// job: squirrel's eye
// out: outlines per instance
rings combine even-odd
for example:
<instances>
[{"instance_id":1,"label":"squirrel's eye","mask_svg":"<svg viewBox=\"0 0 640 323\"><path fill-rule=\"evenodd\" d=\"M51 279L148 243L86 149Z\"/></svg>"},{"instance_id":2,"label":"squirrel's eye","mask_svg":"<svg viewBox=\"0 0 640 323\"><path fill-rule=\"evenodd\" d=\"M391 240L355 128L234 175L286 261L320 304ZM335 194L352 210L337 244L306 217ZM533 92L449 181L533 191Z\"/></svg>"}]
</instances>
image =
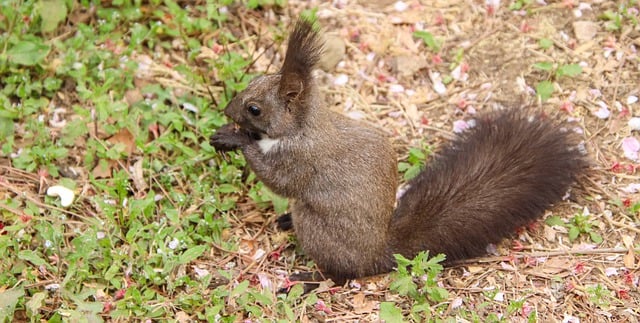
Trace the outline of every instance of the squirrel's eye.
<instances>
[{"instance_id":1,"label":"squirrel's eye","mask_svg":"<svg viewBox=\"0 0 640 323\"><path fill-rule=\"evenodd\" d=\"M255 116L259 116L261 113L261 109L254 105L249 105L247 108L247 109L251 114Z\"/></svg>"}]
</instances>

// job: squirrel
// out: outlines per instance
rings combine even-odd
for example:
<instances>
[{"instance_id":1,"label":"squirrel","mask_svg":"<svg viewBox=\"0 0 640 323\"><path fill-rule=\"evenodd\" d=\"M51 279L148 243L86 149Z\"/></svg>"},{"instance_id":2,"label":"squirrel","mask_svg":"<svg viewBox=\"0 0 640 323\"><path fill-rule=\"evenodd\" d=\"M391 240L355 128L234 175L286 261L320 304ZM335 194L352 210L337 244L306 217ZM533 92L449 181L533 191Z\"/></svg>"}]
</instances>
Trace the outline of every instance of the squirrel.
<instances>
[{"instance_id":1,"label":"squirrel","mask_svg":"<svg viewBox=\"0 0 640 323\"><path fill-rule=\"evenodd\" d=\"M396 154L385 132L331 110L322 99L311 73L323 52L323 45L317 30L311 22L301 19L296 23L290 36L283 64L278 73L256 77L230 101L224 112L233 122L220 127L211 138L211 144L219 151L241 150L249 166L260 180L275 193L290 199L290 215L297 242L325 276L336 282L390 272L396 265L394 253L411 259L421 251L429 251L431 255L444 253L448 262L484 255L488 244L497 242L540 217L553 204L560 201L587 167L585 155L576 146L577 141L571 131L540 113L536 114L527 109L507 109L478 115L475 125L444 146L416 177L407 182L408 188L396 201L396 191L399 183Z\"/></svg>"}]
</instances>

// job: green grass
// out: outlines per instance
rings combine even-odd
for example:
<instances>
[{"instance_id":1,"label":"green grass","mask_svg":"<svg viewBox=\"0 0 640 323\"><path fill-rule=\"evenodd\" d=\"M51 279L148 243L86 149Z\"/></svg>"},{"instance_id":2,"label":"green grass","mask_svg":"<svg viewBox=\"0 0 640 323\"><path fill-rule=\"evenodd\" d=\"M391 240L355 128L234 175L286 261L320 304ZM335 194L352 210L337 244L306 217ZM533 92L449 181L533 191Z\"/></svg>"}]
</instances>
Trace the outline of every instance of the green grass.
<instances>
[{"instance_id":1,"label":"green grass","mask_svg":"<svg viewBox=\"0 0 640 323\"><path fill-rule=\"evenodd\" d=\"M238 249L237 237L223 236L238 198L246 193L261 207L271 207L274 200L278 210L286 209L286 203L269 193L252 175L243 177L244 159L232 153L220 157L208 143L208 136L226 121L221 110L233 94L245 87L252 75L245 70L252 62L243 44L229 30L227 1L213 1L185 8L171 1L152 1L148 5L137 1L115 1L108 7L92 1L0 1L3 10L0 22L0 160L12 169L34 174L43 181L40 192L55 183L74 190L77 196L71 207L63 209L56 198L38 194L38 189L20 185L10 173L1 183L0 287L1 299L0 322L15 319L62 321L113 319L174 318L180 312L194 319L232 321L239 318L268 316L294 320L293 306L314 299L295 292L277 296L270 290L249 286L249 280L238 280L237 273L223 267L196 275L190 269L195 260L214 262L212 249L233 253ZM146 55L187 77L185 90L136 76L146 68L139 55ZM218 46L240 48L227 54L201 59L202 48ZM215 88L210 97L189 88L209 85ZM168 60L168 53L181 57L181 65ZM246 6L259 7L262 1L249 1ZM140 99L128 101L128 95L137 94ZM26 188L25 194L15 194Z\"/></svg>"}]
</instances>

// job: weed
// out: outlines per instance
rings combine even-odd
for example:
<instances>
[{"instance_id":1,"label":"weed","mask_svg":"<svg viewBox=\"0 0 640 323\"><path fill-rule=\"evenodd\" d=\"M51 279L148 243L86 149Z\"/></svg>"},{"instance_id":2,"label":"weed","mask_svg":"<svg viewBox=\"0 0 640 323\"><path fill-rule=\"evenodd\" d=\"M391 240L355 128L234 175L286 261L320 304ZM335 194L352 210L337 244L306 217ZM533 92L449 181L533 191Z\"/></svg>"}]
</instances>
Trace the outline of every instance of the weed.
<instances>
[{"instance_id":1,"label":"weed","mask_svg":"<svg viewBox=\"0 0 640 323\"><path fill-rule=\"evenodd\" d=\"M409 149L408 157L406 162L400 162L398 165L398 169L403 175L404 180L407 181L417 176L424 166L426 158L431 154L431 147L426 145L420 148L413 147Z\"/></svg>"},{"instance_id":2,"label":"weed","mask_svg":"<svg viewBox=\"0 0 640 323\"><path fill-rule=\"evenodd\" d=\"M542 49L546 50L551 48L554 44L552 40L548 38L541 38L538 42L539 47Z\"/></svg>"},{"instance_id":3,"label":"weed","mask_svg":"<svg viewBox=\"0 0 640 323\"><path fill-rule=\"evenodd\" d=\"M608 307L610 303L610 300L613 296L611 291L609 291L607 287L601 284L597 284L595 285L587 286L585 290L587 294L589 301L596 306L604 309Z\"/></svg>"},{"instance_id":4,"label":"weed","mask_svg":"<svg viewBox=\"0 0 640 323\"><path fill-rule=\"evenodd\" d=\"M424 43L432 52L437 53L440 51L441 47L441 41L435 38L432 33L431 33L427 31L414 31L413 36L417 38L422 39Z\"/></svg>"},{"instance_id":5,"label":"weed","mask_svg":"<svg viewBox=\"0 0 640 323\"><path fill-rule=\"evenodd\" d=\"M551 78L557 81L558 80L564 77L576 77L582 73L582 67L578 64L561 64L556 66L553 62L540 62L534 64L532 68L547 72L548 74L547 78ZM551 97L554 91L554 85L552 80L546 80L537 83L536 88L536 93L542 101L546 101Z\"/></svg>"},{"instance_id":6,"label":"weed","mask_svg":"<svg viewBox=\"0 0 640 323\"><path fill-rule=\"evenodd\" d=\"M392 283L389 285L391 290L403 296L408 296L414 301L410 311L412 317L417 318L431 315L432 310L430 304L444 301L448 298L448 294L447 290L439 286L437 280L438 275L442 272L443 268L440 263L445 260L445 256L441 254L431 258L428 257L428 252L420 252L415 258L410 260L400 255L395 255L397 263L397 269L392 275ZM392 308L391 305L385 305L387 308L387 314L392 317L396 316L397 311Z\"/></svg>"},{"instance_id":7,"label":"weed","mask_svg":"<svg viewBox=\"0 0 640 323\"><path fill-rule=\"evenodd\" d=\"M600 244L604 240L594 229L594 224L590 220L589 214L577 214L573 216L567 224L558 216L552 216L546 219L544 222L551 226L563 226L569 229L569 233L568 233L570 241L574 241L582 234L587 234L592 242Z\"/></svg>"},{"instance_id":8,"label":"weed","mask_svg":"<svg viewBox=\"0 0 640 323\"><path fill-rule=\"evenodd\" d=\"M533 0L517 0L512 2L511 2L508 8L508 9L513 11L518 10L522 10L529 7L532 3L533 5Z\"/></svg>"},{"instance_id":9,"label":"weed","mask_svg":"<svg viewBox=\"0 0 640 323\"><path fill-rule=\"evenodd\" d=\"M623 30L625 22L633 27L637 26L640 18L638 15L638 0L631 0L629 1L623 1L618 4L617 11L608 10L601 14L599 18L605 21L605 28L610 31L614 31L618 32Z\"/></svg>"}]
</instances>

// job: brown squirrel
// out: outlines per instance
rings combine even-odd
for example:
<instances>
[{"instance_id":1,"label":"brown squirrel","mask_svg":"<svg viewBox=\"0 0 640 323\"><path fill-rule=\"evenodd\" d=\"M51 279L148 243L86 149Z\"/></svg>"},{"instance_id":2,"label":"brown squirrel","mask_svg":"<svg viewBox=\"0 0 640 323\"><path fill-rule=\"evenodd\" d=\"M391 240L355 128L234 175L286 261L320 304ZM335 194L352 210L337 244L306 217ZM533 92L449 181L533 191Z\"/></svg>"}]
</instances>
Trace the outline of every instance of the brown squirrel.
<instances>
[{"instance_id":1,"label":"brown squirrel","mask_svg":"<svg viewBox=\"0 0 640 323\"><path fill-rule=\"evenodd\" d=\"M312 76L312 71L322 53L322 45L318 33L309 21L299 20L291 33L283 65L279 73L257 77L227 105L224 113L235 122L220 128L211 138L212 145L219 151L241 149L250 167L261 181L277 194L290 198L293 227L303 251L313 259L322 272L337 282L391 271L396 264L393 253L412 258L420 251L427 250L433 255L444 252L448 261L483 255L489 243L495 243L542 215L544 210L560 200L588 164L579 149L571 148L575 141L569 131L545 117L522 109L503 110L478 116L476 125L442 148L419 175L408 182L408 188L398 201L395 210L398 175L395 153L384 132L330 110L322 100Z\"/></svg>"}]
</instances>

